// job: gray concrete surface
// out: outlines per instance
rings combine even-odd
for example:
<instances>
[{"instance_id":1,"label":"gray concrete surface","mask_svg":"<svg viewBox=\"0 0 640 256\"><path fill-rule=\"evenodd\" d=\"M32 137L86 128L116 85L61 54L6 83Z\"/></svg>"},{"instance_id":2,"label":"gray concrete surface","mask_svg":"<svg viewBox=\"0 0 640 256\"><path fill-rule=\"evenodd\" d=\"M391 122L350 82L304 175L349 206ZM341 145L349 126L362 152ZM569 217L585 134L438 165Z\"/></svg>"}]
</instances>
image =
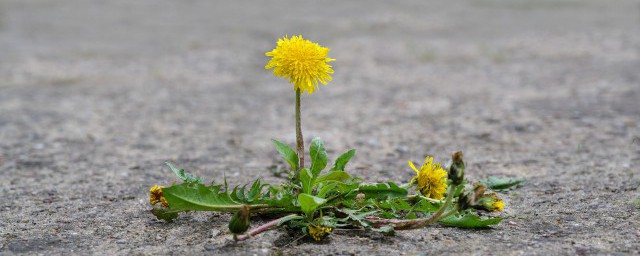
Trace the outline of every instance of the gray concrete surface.
<instances>
[{"instance_id":1,"label":"gray concrete surface","mask_svg":"<svg viewBox=\"0 0 640 256\"><path fill-rule=\"evenodd\" d=\"M640 254L640 214L633 201L640 193L640 5L639 1L552 0L376 1L228 1L80 1L0 0L0 255L63 255L230 254L251 255L348 254L405 255L428 254L531 255ZM276 183L283 180L270 173L271 166L283 164L269 142L272 137L294 144L293 95L289 85L262 69L267 60L263 53L273 48L278 36L300 34L331 48L330 56L336 59L334 81L316 94L303 97L303 128L308 142L314 135L324 138L332 157L350 148L359 149L349 171L370 181L408 181L412 174L405 161L419 161L428 153L443 161L454 150L464 150L469 166L468 175L475 179L497 174L526 177L530 184L505 195L506 213L514 217L489 230L466 230L439 226L382 237L371 234L337 231L324 243L296 242L284 231L270 231L247 242L233 244L225 233L229 215L205 213L183 214L174 224L158 222L148 212L148 188L155 183L168 185L176 179L161 164L169 159L199 175L219 179L225 174L232 183L247 182L257 177Z\"/></svg>"}]
</instances>

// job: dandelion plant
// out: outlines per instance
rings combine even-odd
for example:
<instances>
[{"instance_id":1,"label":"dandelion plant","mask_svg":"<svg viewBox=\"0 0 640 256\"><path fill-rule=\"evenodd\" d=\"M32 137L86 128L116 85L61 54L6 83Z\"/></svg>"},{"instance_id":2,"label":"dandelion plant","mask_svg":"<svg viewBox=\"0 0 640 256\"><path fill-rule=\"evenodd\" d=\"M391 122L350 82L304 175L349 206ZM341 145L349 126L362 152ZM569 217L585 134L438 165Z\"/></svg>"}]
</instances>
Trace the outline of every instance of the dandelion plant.
<instances>
[{"instance_id":1,"label":"dandelion plant","mask_svg":"<svg viewBox=\"0 0 640 256\"><path fill-rule=\"evenodd\" d=\"M441 165L431 157L427 157L419 169L409 160L409 167L417 173L408 183L399 185L391 181L383 183L367 183L347 172L347 163L356 155L356 150L352 149L340 155L331 163L324 144L320 138L313 138L309 147L310 159L309 167L305 165L305 153L301 126L300 103L302 91L311 94L317 92L319 82L326 85L334 71L328 63L336 60L326 57L330 49L305 39L300 35L278 39L276 48L265 54L271 58L264 68L273 70L274 75L285 78L292 85L295 92L295 110L296 150L277 140L272 140L276 150L290 166L291 174L288 181L277 185L263 183L259 178L250 184L229 186L225 178L222 183L204 184L203 179L178 168L167 162L167 167L184 182L166 187L155 185L150 189L150 203L155 206L151 212L159 219L170 222L177 218L179 213L191 211L205 211L228 212L233 214L228 228L235 241L245 240L273 228L284 228L294 230L314 241L325 239L335 230L363 230L392 234L397 230L424 228L435 223L464 228L482 228L499 223L503 219L495 213L503 210L505 205L495 192L488 192L484 184L470 182L464 178L465 168L462 152L455 152L447 164ZM271 216L273 220L250 230L251 218L259 215Z\"/></svg>"}]
</instances>

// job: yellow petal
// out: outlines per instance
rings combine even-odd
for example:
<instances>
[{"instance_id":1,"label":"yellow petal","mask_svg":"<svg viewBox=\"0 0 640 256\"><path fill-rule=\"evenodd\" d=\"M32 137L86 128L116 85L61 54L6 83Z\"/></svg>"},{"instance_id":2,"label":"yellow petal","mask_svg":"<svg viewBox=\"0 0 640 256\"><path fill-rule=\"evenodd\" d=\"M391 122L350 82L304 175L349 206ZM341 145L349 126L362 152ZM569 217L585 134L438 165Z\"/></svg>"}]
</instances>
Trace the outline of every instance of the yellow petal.
<instances>
[{"instance_id":1,"label":"yellow petal","mask_svg":"<svg viewBox=\"0 0 640 256\"><path fill-rule=\"evenodd\" d=\"M415 167L412 161L408 161L409 166L417 173L419 173L418 169Z\"/></svg>"}]
</instances>

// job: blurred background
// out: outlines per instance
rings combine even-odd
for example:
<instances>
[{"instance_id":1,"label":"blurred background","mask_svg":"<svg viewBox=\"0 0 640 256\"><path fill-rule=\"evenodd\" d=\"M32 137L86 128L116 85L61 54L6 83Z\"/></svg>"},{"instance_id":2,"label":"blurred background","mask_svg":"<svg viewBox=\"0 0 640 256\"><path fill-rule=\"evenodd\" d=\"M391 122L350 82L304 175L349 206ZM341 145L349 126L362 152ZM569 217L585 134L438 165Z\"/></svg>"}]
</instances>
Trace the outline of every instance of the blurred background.
<instances>
[{"instance_id":1,"label":"blurred background","mask_svg":"<svg viewBox=\"0 0 640 256\"><path fill-rule=\"evenodd\" d=\"M640 183L640 123L640 3L636 1L557 0L371 1L160 1L0 0L0 174L0 252L26 253L42 251L102 253L183 252L249 253L356 253L365 247L380 253L436 251L453 253L542 250L558 253L639 252L638 219L630 203ZM168 185L175 179L161 164L167 159L197 174L218 180L225 174L233 184L260 178L276 183L285 180L273 173L285 167L270 142L273 137L295 145L292 86L263 69L268 60L264 53L274 48L278 37L298 34L329 48L335 70L334 81L302 100L303 130L307 144L315 135L324 138L331 159L353 147L359 151L349 170L371 182L408 181L412 175L406 160L419 161L429 154L444 163L454 150L464 150L471 178L499 175L525 177L531 184L518 193L537 197L506 197L508 213L520 218L486 233L463 233L474 238L456 248L449 241L463 230L437 229L433 234L441 240L424 245L421 232L391 239L387 246L371 240L339 236L331 242L337 247L278 247L276 234L244 247L221 247L225 234L211 234L210 227L223 229L228 216L190 215L173 226L161 225L148 212L148 188L156 183ZM545 212L545 220L540 220L532 206Z\"/></svg>"}]
</instances>

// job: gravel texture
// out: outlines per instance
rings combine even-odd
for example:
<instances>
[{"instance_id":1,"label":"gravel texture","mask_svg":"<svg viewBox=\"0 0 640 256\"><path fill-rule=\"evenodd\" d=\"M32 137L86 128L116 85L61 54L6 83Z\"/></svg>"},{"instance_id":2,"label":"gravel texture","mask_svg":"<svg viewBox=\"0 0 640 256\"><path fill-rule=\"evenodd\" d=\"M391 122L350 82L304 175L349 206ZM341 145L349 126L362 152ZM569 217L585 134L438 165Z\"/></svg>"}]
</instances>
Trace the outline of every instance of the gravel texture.
<instances>
[{"instance_id":1,"label":"gravel texture","mask_svg":"<svg viewBox=\"0 0 640 256\"><path fill-rule=\"evenodd\" d=\"M398 255L433 254L577 255L592 254L640 254L640 216L637 204L640 181L640 1L557 0L369 1L240 1L234 2L145 0L85 1L0 0L0 209L0 254L50 255L213 254L267 255L332 254ZM330 56L336 59L334 81L315 94L303 97L303 127L307 144L315 135L324 138L331 159L350 148L359 150L348 170L370 182L406 182L413 176L406 160L420 161L427 153L444 162L454 150L464 150L468 165L467 176L477 179L496 174L528 178L529 185L503 195L510 218L489 230L468 230L437 226L386 237L375 234L337 231L321 244L299 239L283 231L271 231L236 245L226 233L228 214L185 213L173 223L158 222L149 212L148 188L154 184L168 185L177 179L161 164L168 159L196 174L219 180L226 174L230 183L248 182L258 177L275 184L284 180L273 175L271 170L284 165L269 141L273 137L294 145L293 91L289 85L262 68L268 60L263 53L272 49L278 36L300 34L331 48Z\"/></svg>"}]
</instances>

